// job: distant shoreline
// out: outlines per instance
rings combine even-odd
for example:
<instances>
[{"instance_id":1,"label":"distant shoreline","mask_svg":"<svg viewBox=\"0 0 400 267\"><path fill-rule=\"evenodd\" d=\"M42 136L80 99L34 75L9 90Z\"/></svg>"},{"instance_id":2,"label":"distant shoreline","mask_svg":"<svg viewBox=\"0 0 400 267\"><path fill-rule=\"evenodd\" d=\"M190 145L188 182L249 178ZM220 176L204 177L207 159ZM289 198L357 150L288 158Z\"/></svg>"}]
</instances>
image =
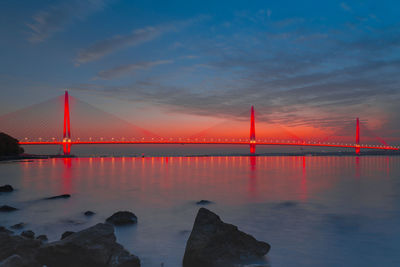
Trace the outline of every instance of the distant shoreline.
<instances>
[{"instance_id":1,"label":"distant shoreline","mask_svg":"<svg viewBox=\"0 0 400 267\"><path fill-rule=\"evenodd\" d=\"M0 156L0 162L3 161L13 161L26 160L41 159L60 158L72 158L76 156L72 156L54 155L49 155L31 154L20 154L22 155L4 156Z\"/></svg>"}]
</instances>

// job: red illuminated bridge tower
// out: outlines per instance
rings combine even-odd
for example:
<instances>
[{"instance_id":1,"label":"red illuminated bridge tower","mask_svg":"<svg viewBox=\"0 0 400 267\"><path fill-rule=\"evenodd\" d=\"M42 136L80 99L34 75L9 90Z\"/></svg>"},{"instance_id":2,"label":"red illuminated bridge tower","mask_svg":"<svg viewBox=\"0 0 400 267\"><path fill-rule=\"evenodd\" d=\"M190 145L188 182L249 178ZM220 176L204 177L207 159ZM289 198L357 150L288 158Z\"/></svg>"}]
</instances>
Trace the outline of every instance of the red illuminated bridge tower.
<instances>
[{"instance_id":1,"label":"red illuminated bridge tower","mask_svg":"<svg viewBox=\"0 0 400 267\"><path fill-rule=\"evenodd\" d=\"M356 121L356 146L355 151L357 155L360 154L360 133L359 118L357 118Z\"/></svg>"},{"instance_id":2,"label":"red illuminated bridge tower","mask_svg":"<svg viewBox=\"0 0 400 267\"><path fill-rule=\"evenodd\" d=\"M255 154L256 148L255 129L255 123L254 112L254 108L255 107L251 106L251 114L250 131L250 152L251 154Z\"/></svg>"},{"instance_id":3,"label":"red illuminated bridge tower","mask_svg":"<svg viewBox=\"0 0 400 267\"><path fill-rule=\"evenodd\" d=\"M68 91L65 91L64 110L64 115L63 134L63 142L62 140L63 145L63 149L64 155L70 155L71 147L71 140L70 123L70 119L69 102L69 98Z\"/></svg>"}]
</instances>

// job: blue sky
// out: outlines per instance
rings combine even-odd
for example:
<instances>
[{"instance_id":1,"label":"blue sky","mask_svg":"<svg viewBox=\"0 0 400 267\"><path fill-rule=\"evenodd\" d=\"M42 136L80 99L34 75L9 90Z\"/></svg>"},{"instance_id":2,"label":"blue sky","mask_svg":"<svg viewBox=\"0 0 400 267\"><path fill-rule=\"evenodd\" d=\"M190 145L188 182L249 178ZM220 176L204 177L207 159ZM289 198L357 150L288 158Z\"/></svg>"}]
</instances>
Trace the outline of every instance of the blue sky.
<instances>
[{"instance_id":1,"label":"blue sky","mask_svg":"<svg viewBox=\"0 0 400 267\"><path fill-rule=\"evenodd\" d=\"M68 1L1 1L0 6L0 49L1 53L0 72L0 115L60 94L67 88L74 96L140 125L150 127L156 123L163 124L197 122L202 125L241 114L255 104L260 121L290 127L311 125L318 128L338 127L358 116L373 129L392 137L400 136L399 107L400 31L398 13L400 3L395 1L173 1L72 0Z\"/></svg>"}]
</instances>

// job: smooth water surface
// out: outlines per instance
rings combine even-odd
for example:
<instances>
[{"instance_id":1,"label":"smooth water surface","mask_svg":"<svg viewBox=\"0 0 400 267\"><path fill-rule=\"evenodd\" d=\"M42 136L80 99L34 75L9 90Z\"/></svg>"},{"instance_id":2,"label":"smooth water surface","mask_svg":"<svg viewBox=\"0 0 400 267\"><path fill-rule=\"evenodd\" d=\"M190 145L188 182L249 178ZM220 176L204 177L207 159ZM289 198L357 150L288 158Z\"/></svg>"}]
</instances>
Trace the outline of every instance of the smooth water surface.
<instances>
[{"instance_id":1,"label":"smooth water surface","mask_svg":"<svg viewBox=\"0 0 400 267\"><path fill-rule=\"evenodd\" d=\"M400 157L373 156L357 157L295 157L283 156L279 157L180 157L55 159L0 163L0 184L12 184L17 190L11 193L0 193L0 205L8 204L21 209L11 213L0 213L0 225L9 226L21 222L27 222L27 229L32 229L37 234L47 234L51 241L59 239L62 233L67 230L77 231L100 222L118 210L131 210L139 217L137 226L116 227L117 240L127 249L141 258L143 267L158 266L180 266L185 247L198 207L195 202L202 199L214 201L206 207L219 214L222 220L236 225L242 230L261 240L269 242L273 248L265 259L273 266L400 266ZM73 194L70 199L46 200L42 198L65 193ZM87 210L95 211L96 215L87 219L83 214Z\"/></svg>"}]
</instances>

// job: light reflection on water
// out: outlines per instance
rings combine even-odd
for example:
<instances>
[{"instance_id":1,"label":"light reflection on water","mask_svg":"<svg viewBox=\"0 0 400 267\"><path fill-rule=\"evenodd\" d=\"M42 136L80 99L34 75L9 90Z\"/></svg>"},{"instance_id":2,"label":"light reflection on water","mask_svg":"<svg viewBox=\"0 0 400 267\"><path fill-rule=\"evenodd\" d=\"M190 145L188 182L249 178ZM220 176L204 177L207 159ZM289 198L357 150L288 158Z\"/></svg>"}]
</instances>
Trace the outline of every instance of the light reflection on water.
<instances>
[{"instance_id":1,"label":"light reflection on water","mask_svg":"<svg viewBox=\"0 0 400 267\"><path fill-rule=\"evenodd\" d=\"M131 210L139 217L138 226L117 228L117 239L129 250L141 258L144 266L160 266L161 261L167 266L179 266L198 206L194 203L202 198L216 202L207 207L219 214L224 221L236 224L239 228L273 245L267 260L274 266L400 266L400 227L400 157L336 157L332 156L318 157L232 157L160 157L138 158L82 158L41 160L0 164L0 184L10 183L18 190L10 194L0 194L0 203L16 206L22 210L8 214L1 214L0 225L8 226L21 222L29 223L27 227L39 234L46 233L51 240L58 239L65 230L80 230L103 220L118 210ZM50 201L41 200L45 197L66 193L72 194L72 198ZM87 210L94 210L97 214L91 218L86 218L82 213Z\"/></svg>"}]
</instances>

